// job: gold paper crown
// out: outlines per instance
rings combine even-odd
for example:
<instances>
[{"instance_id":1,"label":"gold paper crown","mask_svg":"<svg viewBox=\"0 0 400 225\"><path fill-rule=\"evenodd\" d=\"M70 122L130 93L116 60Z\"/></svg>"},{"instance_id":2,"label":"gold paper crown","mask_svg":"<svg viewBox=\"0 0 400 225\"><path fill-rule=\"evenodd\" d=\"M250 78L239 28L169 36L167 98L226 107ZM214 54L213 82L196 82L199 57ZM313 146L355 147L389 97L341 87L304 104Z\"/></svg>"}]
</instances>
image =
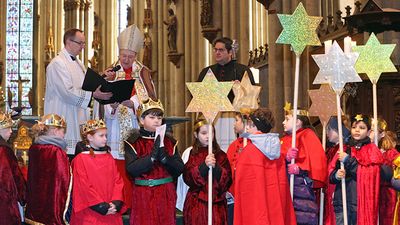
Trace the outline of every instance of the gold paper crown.
<instances>
[{"instance_id":1,"label":"gold paper crown","mask_svg":"<svg viewBox=\"0 0 400 225\"><path fill-rule=\"evenodd\" d=\"M48 126L52 126L57 127L66 128L66 123L65 119L56 114L48 114L44 116L43 116L41 120L42 121L38 121L37 120L38 124L42 124Z\"/></svg>"},{"instance_id":2,"label":"gold paper crown","mask_svg":"<svg viewBox=\"0 0 400 225\"><path fill-rule=\"evenodd\" d=\"M199 128L204 125L209 124L207 120L205 119L203 115L200 115L196 120L194 124L193 130L195 131Z\"/></svg>"},{"instance_id":3,"label":"gold paper crown","mask_svg":"<svg viewBox=\"0 0 400 225\"><path fill-rule=\"evenodd\" d=\"M81 132L84 136L85 135L90 132L93 131L100 129L107 128L105 123L104 121L100 119L101 120L90 120L86 121L86 123L81 125Z\"/></svg>"},{"instance_id":4,"label":"gold paper crown","mask_svg":"<svg viewBox=\"0 0 400 225\"><path fill-rule=\"evenodd\" d=\"M385 131L387 131L387 126L388 126L386 121L384 119L380 118L378 118L378 123L377 121L378 125L377 123L378 127L378 130L380 130L380 132ZM373 121L375 120L373 119L372 119Z\"/></svg>"},{"instance_id":5,"label":"gold paper crown","mask_svg":"<svg viewBox=\"0 0 400 225\"><path fill-rule=\"evenodd\" d=\"M137 111L138 116L141 117L142 114L148 110L153 109L160 109L163 113L164 111L164 109L162 104L160 100L154 101L150 98L148 98L148 99L142 102L141 103L138 108Z\"/></svg>"},{"instance_id":6,"label":"gold paper crown","mask_svg":"<svg viewBox=\"0 0 400 225\"><path fill-rule=\"evenodd\" d=\"M291 103L287 102L286 101L284 108L285 114L288 115L292 115L293 113L293 109L291 109ZM308 117L309 115L307 110L299 109L297 109L297 115L303 116L307 116Z\"/></svg>"},{"instance_id":7,"label":"gold paper crown","mask_svg":"<svg viewBox=\"0 0 400 225\"><path fill-rule=\"evenodd\" d=\"M13 123L12 118L11 120L11 116L10 114L0 113L0 129L3 129L12 127Z\"/></svg>"}]
</instances>

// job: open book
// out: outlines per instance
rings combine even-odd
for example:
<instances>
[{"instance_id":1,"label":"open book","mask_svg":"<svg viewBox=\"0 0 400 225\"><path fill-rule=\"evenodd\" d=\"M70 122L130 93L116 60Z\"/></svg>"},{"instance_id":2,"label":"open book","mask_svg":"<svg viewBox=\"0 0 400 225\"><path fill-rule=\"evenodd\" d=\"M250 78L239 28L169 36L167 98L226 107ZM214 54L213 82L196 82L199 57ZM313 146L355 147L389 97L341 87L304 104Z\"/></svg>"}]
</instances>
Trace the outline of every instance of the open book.
<instances>
[{"instance_id":1,"label":"open book","mask_svg":"<svg viewBox=\"0 0 400 225\"><path fill-rule=\"evenodd\" d=\"M113 96L108 100L102 100L96 99L102 104L108 104L118 102L122 102L131 98L132 90L133 89L135 80L127 80L107 81L99 74L90 68L88 68L85 77L82 87L83 90L94 92L100 85L101 87L100 91L105 92L112 92Z\"/></svg>"}]
</instances>

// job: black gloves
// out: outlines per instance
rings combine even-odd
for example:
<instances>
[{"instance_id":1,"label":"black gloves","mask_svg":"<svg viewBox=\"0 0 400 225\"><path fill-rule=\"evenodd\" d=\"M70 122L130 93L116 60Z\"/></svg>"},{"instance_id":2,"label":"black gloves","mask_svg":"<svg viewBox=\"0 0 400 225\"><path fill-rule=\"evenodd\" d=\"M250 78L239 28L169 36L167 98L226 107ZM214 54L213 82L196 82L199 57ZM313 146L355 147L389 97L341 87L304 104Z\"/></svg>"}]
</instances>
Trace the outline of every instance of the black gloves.
<instances>
[{"instance_id":1,"label":"black gloves","mask_svg":"<svg viewBox=\"0 0 400 225\"><path fill-rule=\"evenodd\" d=\"M118 200L113 200L112 202L115 206L117 212L119 212L121 210L123 203L122 201Z\"/></svg>"},{"instance_id":2,"label":"black gloves","mask_svg":"<svg viewBox=\"0 0 400 225\"><path fill-rule=\"evenodd\" d=\"M110 206L108 203L104 202L102 203L100 203L96 205L91 206L90 208L98 213L102 215L106 215Z\"/></svg>"},{"instance_id":3,"label":"black gloves","mask_svg":"<svg viewBox=\"0 0 400 225\"><path fill-rule=\"evenodd\" d=\"M158 135L157 138L155 140L151 153L151 159L154 163L155 160L158 160L158 154L160 142L160 138Z\"/></svg>"},{"instance_id":4,"label":"black gloves","mask_svg":"<svg viewBox=\"0 0 400 225\"><path fill-rule=\"evenodd\" d=\"M156 160L164 164L166 163L168 158L168 154L166 152L164 147L160 147L160 136L156 136L158 137L156 138L151 152L151 158L153 162Z\"/></svg>"}]
</instances>

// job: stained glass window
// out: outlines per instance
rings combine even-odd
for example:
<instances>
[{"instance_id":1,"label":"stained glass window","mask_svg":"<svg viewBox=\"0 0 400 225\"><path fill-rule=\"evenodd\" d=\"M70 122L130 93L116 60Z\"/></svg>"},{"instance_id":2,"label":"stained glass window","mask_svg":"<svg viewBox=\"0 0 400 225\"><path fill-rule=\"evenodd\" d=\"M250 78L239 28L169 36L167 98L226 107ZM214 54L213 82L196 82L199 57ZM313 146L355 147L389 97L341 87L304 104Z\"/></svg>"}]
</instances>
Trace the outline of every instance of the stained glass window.
<instances>
[{"instance_id":1,"label":"stained glass window","mask_svg":"<svg viewBox=\"0 0 400 225\"><path fill-rule=\"evenodd\" d=\"M26 115L32 115L32 110L29 101L29 93L32 87L33 63L33 14L34 0L7 0L7 10L6 33L6 88L5 93L8 107L11 102L11 108L16 107L24 107L23 114Z\"/></svg>"}]
</instances>

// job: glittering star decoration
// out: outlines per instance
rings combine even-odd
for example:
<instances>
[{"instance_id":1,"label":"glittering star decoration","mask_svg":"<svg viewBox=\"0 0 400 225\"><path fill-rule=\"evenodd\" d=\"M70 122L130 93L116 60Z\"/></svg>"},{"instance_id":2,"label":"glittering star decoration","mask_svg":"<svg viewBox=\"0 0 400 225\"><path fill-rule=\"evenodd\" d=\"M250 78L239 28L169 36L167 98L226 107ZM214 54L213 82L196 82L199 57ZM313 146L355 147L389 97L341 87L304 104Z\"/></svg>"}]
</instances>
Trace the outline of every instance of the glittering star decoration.
<instances>
[{"instance_id":1,"label":"glittering star decoration","mask_svg":"<svg viewBox=\"0 0 400 225\"><path fill-rule=\"evenodd\" d=\"M313 84L330 84L332 88L335 92L341 93L344 87L347 82L362 82L354 67L358 57L358 53L344 53L336 41L334 42L328 53L324 54L312 55L313 58L319 67L320 69L313 82Z\"/></svg>"},{"instance_id":2,"label":"glittering star decoration","mask_svg":"<svg viewBox=\"0 0 400 225\"><path fill-rule=\"evenodd\" d=\"M221 111L234 111L233 107L227 96L229 93L233 85L233 82L218 82L210 68L202 81L203 82L190 82L186 83L187 86L193 97L186 110L186 112L201 112L207 120L213 121L220 110Z\"/></svg>"},{"instance_id":3,"label":"glittering star decoration","mask_svg":"<svg viewBox=\"0 0 400 225\"><path fill-rule=\"evenodd\" d=\"M391 55L395 48L396 44L381 44L373 32L364 46L355 46L352 48L354 52L359 52L359 57L356 63L355 68L358 73L365 73L373 83L377 83L379 79L381 74L385 72L398 72L390 58Z\"/></svg>"},{"instance_id":4,"label":"glittering star decoration","mask_svg":"<svg viewBox=\"0 0 400 225\"><path fill-rule=\"evenodd\" d=\"M336 101L336 95L335 93L328 84L322 84L319 89L313 90L309 90L309 95L312 102L311 107L310 105L309 112L310 116L318 116L322 124L328 124L330 117L335 115L337 114Z\"/></svg>"},{"instance_id":5,"label":"glittering star decoration","mask_svg":"<svg viewBox=\"0 0 400 225\"><path fill-rule=\"evenodd\" d=\"M354 117L356 121L362 121L363 120L363 116L360 114L358 114Z\"/></svg>"},{"instance_id":6,"label":"glittering star decoration","mask_svg":"<svg viewBox=\"0 0 400 225\"><path fill-rule=\"evenodd\" d=\"M261 90L261 86L252 85L249 77L246 71L240 83L234 83L232 89L235 96L234 100L233 101L233 106L235 110L244 113L244 111L253 110L251 109L256 109L259 107L258 100L259 95Z\"/></svg>"},{"instance_id":7,"label":"glittering star decoration","mask_svg":"<svg viewBox=\"0 0 400 225\"><path fill-rule=\"evenodd\" d=\"M279 36L276 43L285 44L290 44L296 54L296 55L300 55L303 51L307 45L317 46L321 45L320 41L316 32L316 30L320 23L323 17L310 16L309 17L302 3L300 2L298 6L292 15L278 14L278 17L283 27L283 31Z\"/></svg>"}]
</instances>

